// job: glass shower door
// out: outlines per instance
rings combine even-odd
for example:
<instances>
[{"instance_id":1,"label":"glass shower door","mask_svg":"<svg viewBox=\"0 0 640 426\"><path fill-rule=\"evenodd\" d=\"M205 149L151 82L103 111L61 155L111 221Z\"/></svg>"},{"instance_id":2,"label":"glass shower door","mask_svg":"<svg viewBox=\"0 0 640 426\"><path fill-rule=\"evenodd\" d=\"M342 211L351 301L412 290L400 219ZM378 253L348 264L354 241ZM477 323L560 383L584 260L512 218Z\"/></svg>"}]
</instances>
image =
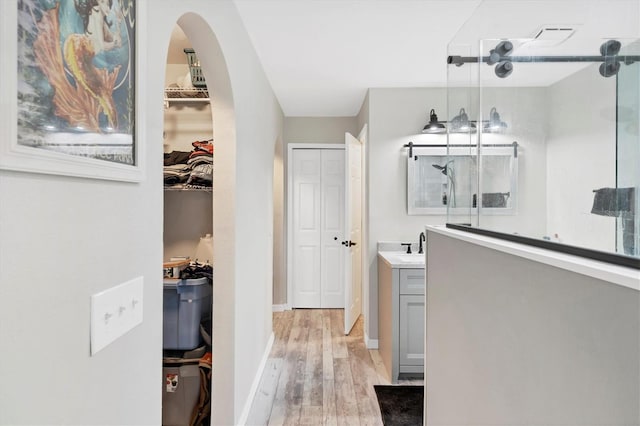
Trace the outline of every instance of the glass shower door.
<instances>
[{"instance_id":1,"label":"glass shower door","mask_svg":"<svg viewBox=\"0 0 640 426\"><path fill-rule=\"evenodd\" d=\"M640 256L640 108L640 62L621 67L617 77L617 131L616 206L616 249L617 253L633 256ZM640 51L640 43L636 42L624 48L627 55L638 55Z\"/></svg>"}]
</instances>

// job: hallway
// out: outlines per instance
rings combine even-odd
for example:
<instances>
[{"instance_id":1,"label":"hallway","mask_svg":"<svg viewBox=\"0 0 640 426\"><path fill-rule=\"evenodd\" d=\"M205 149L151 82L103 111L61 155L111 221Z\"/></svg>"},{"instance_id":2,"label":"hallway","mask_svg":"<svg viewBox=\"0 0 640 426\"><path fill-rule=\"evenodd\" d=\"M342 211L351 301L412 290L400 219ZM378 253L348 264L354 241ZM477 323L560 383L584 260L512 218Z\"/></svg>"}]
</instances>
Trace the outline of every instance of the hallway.
<instances>
[{"instance_id":1,"label":"hallway","mask_svg":"<svg viewBox=\"0 0 640 426\"><path fill-rule=\"evenodd\" d=\"M297 309L274 313L273 322L275 341L249 415L247 425L382 425L381 419L373 385L390 383L377 350L368 350L364 345L362 316L357 322L349 337L343 334L343 309ZM402 381L403 384L422 384L422 381Z\"/></svg>"}]
</instances>

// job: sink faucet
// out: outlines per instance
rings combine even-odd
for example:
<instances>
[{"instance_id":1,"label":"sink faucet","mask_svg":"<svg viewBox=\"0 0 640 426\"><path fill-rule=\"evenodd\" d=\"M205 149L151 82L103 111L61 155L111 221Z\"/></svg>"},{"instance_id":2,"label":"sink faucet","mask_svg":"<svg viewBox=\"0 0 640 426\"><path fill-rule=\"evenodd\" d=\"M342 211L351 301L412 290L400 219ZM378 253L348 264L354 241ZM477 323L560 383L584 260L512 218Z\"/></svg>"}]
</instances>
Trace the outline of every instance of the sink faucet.
<instances>
[{"instance_id":1,"label":"sink faucet","mask_svg":"<svg viewBox=\"0 0 640 426\"><path fill-rule=\"evenodd\" d=\"M419 249L418 253L421 254L423 254L424 253L423 248L423 240L426 244L426 237L424 232L421 232L419 236Z\"/></svg>"},{"instance_id":2,"label":"sink faucet","mask_svg":"<svg viewBox=\"0 0 640 426\"><path fill-rule=\"evenodd\" d=\"M402 246L407 246L407 250L406 252L407 254L411 254L412 253L411 248L411 243L401 243Z\"/></svg>"}]
</instances>

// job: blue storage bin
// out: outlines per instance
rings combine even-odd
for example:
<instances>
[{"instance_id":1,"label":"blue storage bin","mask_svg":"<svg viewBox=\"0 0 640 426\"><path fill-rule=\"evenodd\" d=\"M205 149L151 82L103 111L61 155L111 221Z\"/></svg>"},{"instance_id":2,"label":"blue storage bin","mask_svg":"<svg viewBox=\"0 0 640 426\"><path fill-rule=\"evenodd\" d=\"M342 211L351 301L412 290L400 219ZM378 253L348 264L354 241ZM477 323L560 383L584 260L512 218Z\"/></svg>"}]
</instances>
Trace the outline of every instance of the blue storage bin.
<instances>
[{"instance_id":1,"label":"blue storage bin","mask_svg":"<svg viewBox=\"0 0 640 426\"><path fill-rule=\"evenodd\" d=\"M163 281L163 348L171 350L190 350L196 348L201 343L200 324L202 317L211 312L212 306L212 287L208 282L207 278L181 280L169 279Z\"/></svg>"}]
</instances>

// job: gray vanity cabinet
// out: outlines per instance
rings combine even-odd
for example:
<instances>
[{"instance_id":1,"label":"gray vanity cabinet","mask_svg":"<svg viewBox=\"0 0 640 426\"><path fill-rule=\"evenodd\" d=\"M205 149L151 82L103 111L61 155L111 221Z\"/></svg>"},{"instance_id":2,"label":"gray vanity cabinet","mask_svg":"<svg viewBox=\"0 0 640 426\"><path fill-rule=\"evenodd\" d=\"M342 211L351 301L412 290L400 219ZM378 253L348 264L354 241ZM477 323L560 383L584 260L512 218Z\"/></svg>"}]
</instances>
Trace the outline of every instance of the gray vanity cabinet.
<instances>
[{"instance_id":1,"label":"gray vanity cabinet","mask_svg":"<svg viewBox=\"0 0 640 426\"><path fill-rule=\"evenodd\" d=\"M425 308L425 268L407 267L392 264L381 255L378 260L379 298L379 351L392 383L397 383L398 378L423 377L424 371Z\"/></svg>"}]
</instances>

